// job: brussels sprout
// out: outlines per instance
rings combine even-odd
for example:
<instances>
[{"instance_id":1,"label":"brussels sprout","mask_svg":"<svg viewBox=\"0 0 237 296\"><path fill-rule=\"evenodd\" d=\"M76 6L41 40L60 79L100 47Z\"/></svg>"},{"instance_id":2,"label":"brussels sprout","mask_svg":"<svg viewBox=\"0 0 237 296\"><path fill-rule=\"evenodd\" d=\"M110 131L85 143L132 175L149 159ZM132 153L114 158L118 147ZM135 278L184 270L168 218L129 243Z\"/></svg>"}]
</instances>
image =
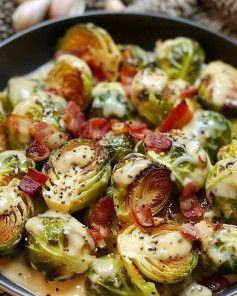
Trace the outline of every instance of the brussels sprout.
<instances>
[{"instance_id":1,"label":"brussels sprout","mask_svg":"<svg viewBox=\"0 0 237 296\"><path fill-rule=\"evenodd\" d=\"M215 211L224 217L225 220L230 222L237 223L237 159L233 158L228 158L219 161L215 164L207 179L206 184L206 193L208 200Z\"/></svg>"},{"instance_id":2,"label":"brussels sprout","mask_svg":"<svg viewBox=\"0 0 237 296\"><path fill-rule=\"evenodd\" d=\"M52 211L47 211L46 213L29 219L26 224L27 236L26 245L30 262L33 268L39 271L49 281L57 280L58 281L70 278L75 274L85 272L92 264L96 257L94 255L95 245L92 237L88 234L85 226L71 216Z\"/></svg>"},{"instance_id":3,"label":"brussels sprout","mask_svg":"<svg viewBox=\"0 0 237 296\"><path fill-rule=\"evenodd\" d=\"M223 224L221 228L217 229L213 228L212 225L205 221L201 221L201 222L195 225L202 231L201 248L201 256L203 263L214 271L223 274L231 274L237 272L237 226L231 225Z\"/></svg>"},{"instance_id":4,"label":"brussels sprout","mask_svg":"<svg viewBox=\"0 0 237 296\"><path fill-rule=\"evenodd\" d=\"M208 64L201 74L200 78L201 80L198 91L198 95L200 99L201 104L205 107L217 111L235 115L237 114L237 96L236 92L237 82L237 70L231 66L220 61L215 61Z\"/></svg>"},{"instance_id":5,"label":"brussels sprout","mask_svg":"<svg viewBox=\"0 0 237 296\"><path fill-rule=\"evenodd\" d=\"M45 89L52 90L58 95L62 97L68 101L73 101L79 105L82 110L86 109L90 102L92 97L91 94L92 90L91 73L90 69L84 61L74 56L70 55L63 55L58 58L53 69L49 73L45 81Z\"/></svg>"},{"instance_id":6,"label":"brussels sprout","mask_svg":"<svg viewBox=\"0 0 237 296\"><path fill-rule=\"evenodd\" d=\"M122 260L127 270L129 265L134 264L141 272L145 276L154 281L162 283L176 283L181 281L188 277L196 266L198 261L198 251L192 241L181 234L179 230L179 226L172 221L167 221L167 223L162 225L163 219L155 218L157 224L161 223L159 227L155 228L151 228L146 230L142 229L136 225L132 225L124 230L122 234L118 235L118 250Z\"/></svg>"},{"instance_id":7,"label":"brussels sprout","mask_svg":"<svg viewBox=\"0 0 237 296\"><path fill-rule=\"evenodd\" d=\"M90 110L90 116L93 117L118 118L123 120L133 118L134 108L130 101L128 100L120 83L116 82L101 82L94 87L93 92L93 99L92 104Z\"/></svg>"},{"instance_id":8,"label":"brussels sprout","mask_svg":"<svg viewBox=\"0 0 237 296\"><path fill-rule=\"evenodd\" d=\"M229 121L231 126L231 138L233 139L237 139L237 118L228 118Z\"/></svg>"},{"instance_id":9,"label":"brussels sprout","mask_svg":"<svg viewBox=\"0 0 237 296\"><path fill-rule=\"evenodd\" d=\"M195 182L197 191L201 189L205 186L206 179L208 175L211 170L211 163L209 157L202 147L198 141L194 140L188 140L187 137L182 134L178 135L170 134L165 135L172 140L172 145L170 149L165 151L159 152L156 150L146 150L146 156L153 161L165 166L171 170L172 181L174 179L180 188L184 182L186 178L188 178Z\"/></svg>"},{"instance_id":10,"label":"brussels sprout","mask_svg":"<svg viewBox=\"0 0 237 296\"><path fill-rule=\"evenodd\" d=\"M107 133L102 139L99 143L107 149L109 153L111 162L112 164L116 164L119 160L121 160L128 154L132 153L134 148L134 141L132 137L128 134L113 134Z\"/></svg>"},{"instance_id":11,"label":"brussels sprout","mask_svg":"<svg viewBox=\"0 0 237 296\"><path fill-rule=\"evenodd\" d=\"M63 118L67 104L65 100L60 97L47 92L38 92L32 96L32 97L17 104L12 113L18 115L25 116L29 119L35 121L42 121L46 122L51 126L59 130L65 130Z\"/></svg>"},{"instance_id":12,"label":"brussels sprout","mask_svg":"<svg viewBox=\"0 0 237 296\"><path fill-rule=\"evenodd\" d=\"M22 191L21 192L18 188L20 180L15 177L8 185L0 187L0 242L0 254L10 253L14 247L18 245L23 235L24 228L26 221L33 213L33 205L29 196Z\"/></svg>"},{"instance_id":13,"label":"brussels sprout","mask_svg":"<svg viewBox=\"0 0 237 296\"><path fill-rule=\"evenodd\" d=\"M138 154L133 153L128 155L115 166L113 170L111 183L113 188L113 198L115 206L115 210L118 217L123 221L133 222L134 220L133 216L131 212L132 208L137 205L150 204L152 209L153 214L160 214L169 203L172 193L173 193L174 185L170 177L170 171L165 167L160 166L159 164L147 159L144 155L137 153Z\"/></svg>"},{"instance_id":14,"label":"brussels sprout","mask_svg":"<svg viewBox=\"0 0 237 296\"><path fill-rule=\"evenodd\" d=\"M108 152L98 143L90 140L75 139L66 143L52 152L47 163L43 166L43 173L47 174L49 178L42 188L42 194L49 208L55 210L59 210L65 213L70 212L74 212L87 206L94 200L104 194L110 175L111 169Z\"/></svg>"},{"instance_id":15,"label":"brussels sprout","mask_svg":"<svg viewBox=\"0 0 237 296\"><path fill-rule=\"evenodd\" d=\"M145 296L158 295L156 290L152 283L146 283L144 280L138 279L143 284L142 291L134 282L134 273L131 279L119 256L112 255L108 255L97 259L88 273L86 278L87 296L115 296L119 295L140 296Z\"/></svg>"},{"instance_id":16,"label":"brussels sprout","mask_svg":"<svg viewBox=\"0 0 237 296\"><path fill-rule=\"evenodd\" d=\"M0 153L0 186L7 185L12 179L16 177L16 178L20 179L25 175L23 174L27 173L29 168L34 168L35 164L33 160L25 156L25 151L12 150L8 150Z\"/></svg>"},{"instance_id":17,"label":"brussels sprout","mask_svg":"<svg viewBox=\"0 0 237 296\"><path fill-rule=\"evenodd\" d=\"M8 143L7 126L7 121L6 116L0 113L0 152L1 152L7 149L8 147Z\"/></svg>"},{"instance_id":18,"label":"brussels sprout","mask_svg":"<svg viewBox=\"0 0 237 296\"><path fill-rule=\"evenodd\" d=\"M229 158L233 158L237 159L237 140L235 139L233 139L228 145L224 146L221 147L217 155L217 159L220 160Z\"/></svg>"},{"instance_id":19,"label":"brussels sprout","mask_svg":"<svg viewBox=\"0 0 237 296\"><path fill-rule=\"evenodd\" d=\"M208 154L213 163L216 159L216 155L220 147L229 143L231 139L231 130L229 121L221 114L214 111L202 110L198 110L194 112L194 116L191 122L188 123L181 131L191 140L195 140L199 141L201 145L205 150Z\"/></svg>"},{"instance_id":20,"label":"brussels sprout","mask_svg":"<svg viewBox=\"0 0 237 296\"><path fill-rule=\"evenodd\" d=\"M116 81L118 77L119 73L119 67L121 60L121 55L118 49L113 40L107 31L91 23L83 24L76 25L68 29L63 37L59 40L57 48L62 50L75 52L78 56L87 62L93 61L98 68L104 75L108 80L112 81Z\"/></svg>"},{"instance_id":21,"label":"brussels sprout","mask_svg":"<svg viewBox=\"0 0 237 296\"><path fill-rule=\"evenodd\" d=\"M145 150L143 144L143 140L142 140L138 142L137 143L134 148L133 153L140 153L144 155L145 155Z\"/></svg>"},{"instance_id":22,"label":"brussels sprout","mask_svg":"<svg viewBox=\"0 0 237 296\"><path fill-rule=\"evenodd\" d=\"M12 110L20 101L28 99L32 96L32 94L43 88L43 85L38 80L28 77L13 77L15 78L11 78L8 82L8 96L11 106Z\"/></svg>"},{"instance_id":23,"label":"brussels sprout","mask_svg":"<svg viewBox=\"0 0 237 296\"><path fill-rule=\"evenodd\" d=\"M120 50L122 57L122 66L131 67L131 69L138 70L142 69L148 66L150 61L149 62L149 57L146 51L144 50L139 46L131 44L128 44L124 45L121 44L117 45L119 50Z\"/></svg>"},{"instance_id":24,"label":"brussels sprout","mask_svg":"<svg viewBox=\"0 0 237 296\"><path fill-rule=\"evenodd\" d=\"M203 50L198 42L189 38L182 37L178 37L174 39L169 39L163 42L159 41L157 42L155 50L158 58L158 62L159 66L167 72L169 78L174 79L180 78L185 80L191 83L193 83L198 76L202 65L205 59L205 55Z\"/></svg>"},{"instance_id":25,"label":"brussels sprout","mask_svg":"<svg viewBox=\"0 0 237 296\"><path fill-rule=\"evenodd\" d=\"M131 91L131 100L136 109L140 116L145 117L150 123L154 125L158 125L169 112L172 108L172 104L168 100L162 93L168 81L168 76L163 70L157 69L153 71L150 69L144 69L136 74L132 82Z\"/></svg>"}]
</instances>

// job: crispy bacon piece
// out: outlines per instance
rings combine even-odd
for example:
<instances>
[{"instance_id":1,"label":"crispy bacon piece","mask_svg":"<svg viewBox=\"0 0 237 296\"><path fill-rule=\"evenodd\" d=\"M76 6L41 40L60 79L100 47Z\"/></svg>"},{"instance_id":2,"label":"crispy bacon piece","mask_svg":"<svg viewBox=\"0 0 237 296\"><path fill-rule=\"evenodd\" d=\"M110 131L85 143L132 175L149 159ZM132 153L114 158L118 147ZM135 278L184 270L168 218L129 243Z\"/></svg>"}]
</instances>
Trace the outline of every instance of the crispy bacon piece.
<instances>
[{"instance_id":1,"label":"crispy bacon piece","mask_svg":"<svg viewBox=\"0 0 237 296\"><path fill-rule=\"evenodd\" d=\"M199 229L192 224L191 223L187 223L182 225L181 224L180 231L180 232L185 236L189 238L194 241L200 241L201 239L201 233Z\"/></svg>"},{"instance_id":2,"label":"crispy bacon piece","mask_svg":"<svg viewBox=\"0 0 237 296\"><path fill-rule=\"evenodd\" d=\"M166 136L159 133L153 133L145 135L144 140L144 145L145 149L155 149L160 151L164 151L169 149L172 145L172 141L167 137Z\"/></svg>"},{"instance_id":3,"label":"crispy bacon piece","mask_svg":"<svg viewBox=\"0 0 237 296\"><path fill-rule=\"evenodd\" d=\"M201 286L202 285L208 288L212 291L213 295L215 295L222 291L227 287L230 285L230 284L227 279L220 275L216 274L213 275L205 279L201 282Z\"/></svg>"},{"instance_id":4,"label":"crispy bacon piece","mask_svg":"<svg viewBox=\"0 0 237 296\"><path fill-rule=\"evenodd\" d=\"M204 211L204 209L200 204L196 195L195 194L196 188L196 184L192 181L189 182L182 186L182 190L181 194L179 198L180 208L182 215L187 219L194 219L199 217L203 215Z\"/></svg>"},{"instance_id":5,"label":"crispy bacon piece","mask_svg":"<svg viewBox=\"0 0 237 296\"><path fill-rule=\"evenodd\" d=\"M109 197L102 197L104 198L99 199L97 203L93 209L91 214L89 218L89 222L94 232L98 232L100 234L104 237L108 237L109 236L111 232L110 231L109 224L110 218L114 211L114 207L113 200Z\"/></svg>"},{"instance_id":6,"label":"crispy bacon piece","mask_svg":"<svg viewBox=\"0 0 237 296\"><path fill-rule=\"evenodd\" d=\"M108 119L100 118L93 118L81 124L80 138L88 138L96 141L101 140L106 133L111 129L110 121Z\"/></svg>"},{"instance_id":7,"label":"crispy bacon piece","mask_svg":"<svg viewBox=\"0 0 237 296\"><path fill-rule=\"evenodd\" d=\"M91 70L93 74L93 75L97 77L99 81L105 81L107 78L106 74L94 59L91 59L87 60L87 63Z\"/></svg>"},{"instance_id":8,"label":"crispy bacon piece","mask_svg":"<svg viewBox=\"0 0 237 296\"><path fill-rule=\"evenodd\" d=\"M82 111L81 113L80 107L73 101L70 101L65 111L64 119L65 127L71 132L74 137L78 137L80 133L82 124L86 121L85 115Z\"/></svg>"},{"instance_id":9,"label":"crispy bacon piece","mask_svg":"<svg viewBox=\"0 0 237 296\"><path fill-rule=\"evenodd\" d=\"M34 193L47 181L48 177L48 176L34 169L29 168L28 172L20 182L19 187L19 189L23 191L27 194L31 195Z\"/></svg>"},{"instance_id":10,"label":"crispy bacon piece","mask_svg":"<svg viewBox=\"0 0 237 296\"><path fill-rule=\"evenodd\" d=\"M96 245L100 240L101 242L104 238L103 235L102 235L97 231L95 231L91 229L87 229L87 233L92 237Z\"/></svg>"},{"instance_id":11,"label":"crispy bacon piece","mask_svg":"<svg viewBox=\"0 0 237 296\"><path fill-rule=\"evenodd\" d=\"M49 156L50 152L50 150L44 145L40 142L41 141L37 139L27 147L26 152L26 156L34 160L35 161L41 161L45 159Z\"/></svg>"},{"instance_id":12,"label":"crispy bacon piece","mask_svg":"<svg viewBox=\"0 0 237 296\"><path fill-rule=\"evenodd\" d=\"M184 98L192 96L197 93L197 88L194 86L190 86L192 87L188 87L180 90L180 95L183 99Z\"/></svg>"},{"instance_id":13,"label":"crispy bacon piece","mask_svg":"<svg viewBox=\"0 0 237 296\"><path fill-rule=\"evenodd\" d=\"M161 132L161 133L168 132L173 129L180 129L192 120L193 116L193 114L188 107L187 103L183 100L174 108L162 122L158 128L155 130Z\"/></svg>"},{"instance_id":14,"label":"crispy bacon piece","mask_svg":"<svg viewBox=\"0 0 237 296\"><path fill-rule=\"evenodd\" d=\"M114 134L118 134L127 133L128 131L128 123L124 122L120 122L116 119L112 119L110 120L111 128L111 129Z\"/></svg>"},{"instance_id":15,"label":"crispy bacon piece","mask_svg":"<svg viewBox=\"0 0 237 296\"><path fill-rule=\"evenodd\" d=\"M139 141L144 139L145 135L150 134L153 132L147 128L146 124L142 123L128 123L128 131L131 136L135 139Z\"/></svg>"}]
</instances>

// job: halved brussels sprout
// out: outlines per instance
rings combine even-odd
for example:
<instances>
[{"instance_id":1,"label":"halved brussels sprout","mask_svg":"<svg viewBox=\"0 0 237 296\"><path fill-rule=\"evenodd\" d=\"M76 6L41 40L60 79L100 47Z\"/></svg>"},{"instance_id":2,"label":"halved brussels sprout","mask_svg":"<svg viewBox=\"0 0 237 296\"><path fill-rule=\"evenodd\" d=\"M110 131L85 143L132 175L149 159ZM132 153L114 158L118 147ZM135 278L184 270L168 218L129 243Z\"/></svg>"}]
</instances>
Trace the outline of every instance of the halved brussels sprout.
<instances>
[{"instance_id":1,"label":"halved brussels sprout","mask_svg":"<svg viewBox=\"0 0 237 296\"><path fill-rule=\"evenodd\" d=\"M0 113L0 152L6 150L8 147L8 143L7 126L7 120L6 116Z\"/></svg>"},{"instance_id":2,"label":"halved brussels sprout","mask_svg":"<svg viewBox=\"0 0 237 296\"><path fill-rule=\"evenodd\" d=\"M21 102L17 104L12 113L18 115L25 116L29 119L35 121L43 121L47 123L58 130L65 130L64 123L63 119L67 103L64 99L48 92L39 91L30 98Z\"/></svg>"},{"instance_id":3,"label":"halved brussels sprout","mask_svg":"<svg viewBox=\"0 0 237 296\"><path fill-rule=\"evenodd\" d=\"M34 93L43 88L43 84L39 81L30 77L25 77L21 76L23 77L17 77L11 78L8 82L7 88L8 92L8 97L12 110L20 101L29 99L32 95Z\"/></svg>"},{"instance_id":4,"label":"halved brussels sprout","mask_svg":"<svg viewBox=\"0 0 237 296\"><path fill-rule=\"evenodd\" d=\"M189 38L182 37L178 37L174 39L169 39L163 42L159 41L156 44L155 53L156 51L159 66L167 72L169 78L174 79L180 78L185 80L191 83L193 83L198 76L202 65L205 59L205 55L203 50L198 42Z\"/></svg>"},{"instance_id":5,"label":"halved brussels sprout","mask_svg":"<svg viewBox=\"0 0 237 296\"><path fill-rule=\"evenodd\" d=\"M48 211L43 214L29 219L26 224L27 236L26 245L30 262L33 268L39 271L49 281L57 280L58 281L70 278L75 274L85 272L92 264L96 257L94 255L95 245L92 237L88 234L85 226L71 216L52 211Z\"/></svg>"},{"instance_id":6,"label":"halved brussels sprout","mask_svg":"<svg viewBox=\"0 0 237 296\"><path fill-rule=\"evenodd\" d=\"M146 204L151 204L152 214L159 214L167 207L174 189L174 185L170 177L171 172L165 167L160 166L159 164L148 159L143 155L138 153L134 153L128 155L115 166L113 170L111 183L113 188L113 198L115 206L115 210L118 217L123 221L135 222L131 211L134 206Z\"/></svg>"},{"instance_id":7,"label":"halved brussels sprout","mask_svg":"<svg viewBox=\"0 0 237 296\"><path fill-rule=\"evenodd\" d=\"M213 111L205 110L196 110L193 117L192 121L187 124L187 125L183 127L182 132L191 140L195 140L199 141L201 145L205 150L208 154L212 162L215 162L217 153L220 147L229 143L231 139L231 129L229 121L221 114L217 112Z\"/></svg>"},{"instance_id":8,"label":"halved brussels sprout","mask_svg":"<svg viewBox=\"0 0 237 296\"><path fill-rule=\"evenodd\" d=\"M172 178L173 181L174 179L180 188L184 182L186 178L190 179L195 182L197 191L204 187L208 175L211 170L211 163L209 157L198 141L194 140L190 140L184 135L180 133L179 135L169 134L165 134L168 138L172 140L172 145L170 149L165 151L159 152L156 150L145 150L146 156L153 161L165 166L170 169Z\"/></svg>"},{"instance_id":9,"label":"halved brussels sprout","mask_svg":"<svg viewBox=\"0 0 237 296\"><path fill-rule=\"evenodd\" d=\"M12 179L16 177L16 178L20 179L27 173L29 168L35 168L35 164L33 160L29 158L26 157L25 152L25 151L12 150L8 150L0 153L0 186L7 185Z\"/></svg>"},{"instance_id":10,"label":"halved brussels sprout","mask_svg":"<svg viewBox=\"0 0 237 296\"><path fill-rule=\"evenodd\" d=\"M92 97L91 94L92 90L91 73L90 69L84 61L74 56L70 55L63 55L58 58L53 69L49 73L45 81L45 90L52 90L58 95L62 97L68 101L73 101L79 105L82 110L86 109L90 102Z\"/></svg>"},{"instance_id":11,"label":"halved brussels sprout","mask_svg":"<svg viewBox=\"0 0 237 296\"><path fill-rule=\"evenodd\" d=\"M168 81L168 76L163 70L159 69L152 70L148 68L137 73L132 82L131 91L131 100L136 109L140 116L145 117L151 124L155 125L159 125L163 119L169 112L172 108L172 104L162 93Z\"/></svg>"},{"instance_id":12,"label":"halved brussels sprout","mask_svg":"<svg viewBox=\"0 0 237 296\"><path fill-rule=\"evenodd\" d=\"M89 140L75 139L66 143L52 152L47 163L43 166L43 173L47 174L49 178L42 188L42 194L49 208L55 210L59 210L65 213L70 212L74 212L85 207L97 198L103 195L110 177L111 169L108 152L101 145L96 142Z\"/></svg>"},{"instance_id":13,"label":"halved brussels sprout","mask_svg":"<svg viewBox=\"0 0 237 296\"><path fill-rule=\"evenodd\" d=\"M33 215L33 205L31 200L29 196L22 191L21 192L18 188L20 180L15 177L8 185L0 187L0 254L4 254L12 251L12 250L20 241L23 235L24 229L25 224L29 216Z\"/></svg>"},{"instance_id":14,"label":"halved brussels sprout","mask_svg":"<svg viewBox=\"0 0 237 296\"><path fill-rule=\"evenodd\" d=\"M75 52L81 58L87 62L93 61L96 65L105 75L108 80L115 81L117 80L119 73L119 67L121 60L121 55L113 40L107 31L91 23L83 24L76 25L72 27L67 30L65 35L59 41L58 45L58 49Z\"/></svg>"},{"instance_id":15,"label":"halved brussels sprout","mask_svg":"<svg viewBox=\"0 0 237 296\"><path fill-rule=\"evenodd\" d=\"M98 142L107 149L109 153L111 162L113 165L124 158L126 155L132 153L134 148L134 141L132 137L128 134L115 134L108 133Z\"/></svg>"},{"instance_id":16,"label":"halved brussels sprout","mask_svg":"<svg viewBox=\"0 0 237 296\"><path fill-rule=\"evenodd\" d=\"M216 212L223 216L225 220L230 222L237 223L237 159L233 158L228 158L219 161L215 164L207 179L206 184L206 194L209 202Z\"/></svg>"},{"instance_id":17,"label":"halved brussels sprout","mask_svg":"<svg viewBox=\"0 0 237 296\"><path fill-rule=\"evenodd\" d=\"M119 256L115 255L109 255L96 259L87 275L86 280L87 296L115 296L119 295L140 296L149 296L154 295L159 296L154 286L150 283L146 283L145 280L137 279L143 284L142 291L134 282L134 278L136 274L133 274L133 277L130 277ZM145 293L145 288L147 290Z\"/></svg>"},{"instance_id":18,"label":"halved brussels sprout","mask_svg":"<svg viewBox=\"0 0 237 296\"><path fill-rule=\"evenodd\" d=\"M237 226L224 224L218 229L214 229L211 224L205 221L202 221L194 226L198 227L202 231L201 248L201 256L203 263L214 271L223 274L231 274L237 272Z\"/></svg>"},{"instance_id":19,"label":"halved brussels sprout","mask_svg":"<svg viewBox=\"0 0 237 296\"><path fill-rule=\"evenodd\" d=\"M237 84L237 70L233 67L220 61L215 61L208 64L207 66L202 72L200 77L201 81L198 91L198 95L203 106L209 109L212 109L216 111L223 112L229 114L237 115L237 96L236 92Z\"/></svg>"},{"instance_id":20,"label":"halved brussels sprout","mask_svg":"<svg viewBox=\"0 0 237 296\"><path fill-rule=\"evenodd\" d=\"M133 105L131 103L127 98L123 89L119 82L102 82L98 84L93 88L93 99L92 104L90 110L90 116L93 117L116 118L123 119L129 119L133 117L134 109Z\"/></svg>"},{"instance_id":21,"label":"halved brussels sprout","mask_svg":"<svg viewBox=\"0 0 237 296\"><path fill-rule=\"evenodd\" d=\"M167 223L156 228L152 228L145 230L136 225L132 225L124 230L122 234L118 235L118 239L117 244L119 253L126 268L129 270L128 266L133 265L134 264L144 276L154 281L162 283L176 283L181 281L188 277L196 266L198 262L198 257L199 253L192 241L181 234L179 230L179 226L172 221L167 221ZM155 222L158 224L164 219L155 218Z\"/></svg>"},{"instance_id":22,"label":"halved brussels sprout","mask_svg":"<svg viewBox=\"0 0 237 296\"><path fill-rule=\"evenodd\" d=\"M233 139L228 145L224 146L222 146L218 152L217 157L218 161L219 160L230 158L234 158L237 159L237 140L235 139Z\"/></svg>"}]
</instances>

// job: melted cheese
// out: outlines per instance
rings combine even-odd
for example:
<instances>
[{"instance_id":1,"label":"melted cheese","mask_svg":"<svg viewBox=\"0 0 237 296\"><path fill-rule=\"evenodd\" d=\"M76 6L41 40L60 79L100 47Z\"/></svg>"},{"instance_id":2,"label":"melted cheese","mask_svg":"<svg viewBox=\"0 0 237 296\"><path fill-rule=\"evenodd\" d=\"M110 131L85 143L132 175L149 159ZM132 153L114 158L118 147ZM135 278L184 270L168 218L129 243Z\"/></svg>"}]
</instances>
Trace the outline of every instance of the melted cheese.
<instances>
[{"instance_id":1,"label":"melted cheese","mask_svg":"<svg viewBox=\"0 0 237 296\"><path fill-rule=\"evenodd\" d=\"M179 296L212 296L212 291L206 287L196 283L195 281L194 283L192 283L186 287L185 287L181 293L179 293Z\"/></svg>"}]
</instances>

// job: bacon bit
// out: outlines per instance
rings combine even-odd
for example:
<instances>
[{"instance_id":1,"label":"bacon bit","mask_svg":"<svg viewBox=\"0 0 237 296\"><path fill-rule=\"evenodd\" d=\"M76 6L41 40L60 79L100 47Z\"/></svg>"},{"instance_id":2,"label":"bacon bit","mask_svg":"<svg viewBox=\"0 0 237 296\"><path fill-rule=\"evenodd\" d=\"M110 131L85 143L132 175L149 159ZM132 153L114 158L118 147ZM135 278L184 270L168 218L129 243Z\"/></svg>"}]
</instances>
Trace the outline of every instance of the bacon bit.
<instances>
[{"instance_id":1,"label":"bacon bit","mask_svg":"<svg viewBox=\"0 0 237 296\"><path fill-rule=\"evenodd\" d=\"M96 62L94 59L90 59L86 61L91 70L93 74L93 75L97 77L99 81L105 81L107 78L106 73L103 72L101 68Z\"/></svg>"},{"instance_id":2,"label":"bacon bit","mask_svg":"<svg viewBox=\"0 0 237 296\"><path fill-rule=\"evenodd\" d=\"M202 285L208 288L212 291L213 295L215 295L220 292L224 290L224 289L230 285L227 279L220 275L216 274L213 275L205 279L201 282L201 286Z\"/></svg>"},{"instance_id":3,"label":"bacon bit","mask_svg":"<svg viewBox=\"0 0 237 296\"><path fill-rule=\"evenodd\" d=\"M81 127L80 138L89 138L95 141L101 140L106 133L111 129L110 121L108 119L100 118L93 118L89 120L83 123L82 123Z\"/></svg>"},{"instance_id":4,"label":"bacon bit","mask_svg":"<svg viewBox=\"0 0 237 296\"><path fill-rule=\"evenodd\" d=\"M94 232L96 232L100 233L103 237L107 237L109 236L111 232L109 226L109 220L114 211L114 207L113 200L109 197L106 197L99 199L96 205L95 205L89 218L89 223L92 228Z\"/></svg>"},{"instance_id":5,"label":"bacon bit","mask_svg":"<svg viewBox=\"0 0 237 296\"><path fill-rule=\"evenodd\" d=\"M127 133L128 131L128 124L125 122L120 122L116 119L111 119L110 122L112 131L114 134L118 134Z\"/></svg>"},{"instance_id":6,"label":"bacon bit","mask_svg":"<svg viewBox=\"0 0 237 296\"><path fill-rule=\"evenodd\" d=\"M120 80L123 88L127 97L130 97L131 93L131 85L133 80L137 73L137 70L133 69L130 69L128 66L124 65L123 64L120 74Z\"/></svg>"},{"instance_id":7,"label":"bacon bit","mask_svg":"<svg viewBox=\"0 0 237 296\"><path fill-rule=\"evenodd\" d=\"M34 169L29 168L28 172L20 182L19 187L19 189L23 191L27 194L31 195L34 193L47 181L48 177L48 176Z\"/></svg>"},{"instance_id":8,"label":"bacon bit","mask_svg":"<svg viewBox=\"0 0 237 296\"><path fill-rule=\"evenodd\" d=\"M41 141L37 139L27 147L26 152L26 156L34 160L35 161L40 161L44 160L49 156L50 152L50 150L40 142Z\"/></svg>"},{"instance_id":9,"label":"bacon bit","mask_svg":"<svg viewBox=\"0 0 237 296\"><path fill-rule=\"evenodd\" d=\"M187 103L183 100L174 108L162 122L158 128L155 130L161 132L161 133L168 132L173 129L180 129L192 120L193 116L193 114L188 107Z\"/></svg>"},{"instance_id":10,"label":"bacon bit","mask_svg":"<svg viewBox=\"0 0 237 296\"><path fill-rule=\"evenodd\" d=\"M87 229L87 233L92 237L96 245L97 245L98 242L104 239L103 235L102 235L98 232L91 229Z\"/></svg>"},{"instance_id":11,"label":"bacon bit","mask_svg":"<svg viewBox=\"0 0 237 296\"><path fill-rule=\"evenodd\" d=\"M181 225L180 230L181 234L182 234L187 237L194 241L200 241L201 239L201 233L199 229L190 223L186 223L186 224Z\"/></svg>"},{"instance_id":12,"label":"bacon bit","mask_svg":"<svg viewBox=\"0 0 237 296\"><path fill-rule=\"evenodd\" d=\"M131 136L135 139L139 141L144 139L145 135L153 133L151 130L147 129L147 128L146 124L142 123L128 123L128 131Z\"/></svg>"},{"instance_id":13,"label":"bacon bit","mask_svg":"<svg viewBox=\"0 0 237 296\"><path fill-rule=\"evenodd\" d=\"M180 90L180 94L181 98L184 98L189 97L197 93L197 88L193 86L191 87L185 88Z\"/></svg>"},{"instance_id":14,"label":"bacon bit","mask_svg":"<svg viewBox=\"0 0 237 296\"><path fill-rule=\"evenodd\" d=\"M187 219L194 219L199 217L203 215L204 211L204 209L200 204L198 199L196 195L194 194L196 190L196 184L192 181L184 185L182 185L182 192L179 198L180 208L182 215Z\"/></svg>"},{"instance_id":15,"label":"bacon bit","mask_svg":"<svg viewBox=\"0 0 237 296\"><path fill-rule=\"evenodd\" d=\"M167 224L167 220L163 220L159 223L157 225L154 221L152 214L151 208L152 208L150 204L145 204L141 205L137 205L133 207L132 208L132 213L135 219L136 223L140 226L144 228L156 228L160 227L165 224Z\"/></svg>"},{"instance_id":16,"label":"bacon bit","mask_svg":"<svg viewBox=\"0 0 237 296\"><path fill-rule=\"evenodd\" d=\"M221 223L213 223L207 219L205 219L205 222L210 225L213 229L213 230L217 230L223 228L223 224Z\"/></svg>"},{"instance_id":17,"label":"bacon bit","mask_svg":"<svg viewBox=\"0 0 237 296\"><path fill-rule=\"evenodd\" d=\"M82 123L86 121L86 120L85 116L83 112L81 112L80 108L74 101L70 101L65 111L64 119L65 127L71 132L74 137L78 137L80 133L81 129Z\"/></svg>"},{"instance_id":18,"label":"bacon bit","mask_svg":"<svg viewBox=\"0 0 237 296\"><path fill-rule=\"evenodd\" d=\"M57 92L55 88L45 88L44 90L47 92L49 92L55 95L57 95Z\"/></svg>"},{"instance_id":19,"label":"bacon bit","mask_svg":"<svg viewBox=\"0 0 237 296\"><path fill-rule=\"evenodd\" d=\"M153 133L145 135L144 140L144 145L145 149L156 149L160 151L165 151L169 149L172 145L172 141L167 137L166 136L159 133Z\"/></svg>"}]
</instances>

